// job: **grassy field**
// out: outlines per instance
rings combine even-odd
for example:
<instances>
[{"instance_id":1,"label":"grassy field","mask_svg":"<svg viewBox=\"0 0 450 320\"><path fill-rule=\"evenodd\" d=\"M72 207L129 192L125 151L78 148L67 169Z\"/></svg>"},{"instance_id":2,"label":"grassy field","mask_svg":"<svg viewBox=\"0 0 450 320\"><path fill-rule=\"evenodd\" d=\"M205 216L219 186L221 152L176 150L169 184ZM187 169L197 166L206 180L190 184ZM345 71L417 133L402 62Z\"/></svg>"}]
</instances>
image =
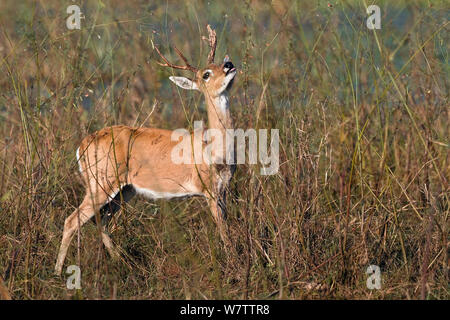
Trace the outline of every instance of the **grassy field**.
<instances>
[{"instance_id":1,"label":"grassy field","mask_svg":"<svg viewBox=\"0 0 450 320\"><path fill-rule=\"evenodd\" d=\"M78 1L82 11L81 30L66 29L67 7L74 1L0 1L0 292L15 299L421 299L449 299L449 142L449 1L375 1L381 8L381 30L367 29L366 1L237 1L229 5L216 1ZM109 125L121 124L172 129L189 127L194 120L206 120L204 101L199 93L178 90L168 79L173 72L159 66L154 44L175 62L177 58L172 46L177 45L195 65L204 65L209 47L200 40L209 22L218 32L217 60L228 54L239 70L231 95L231 109L236 128L280 129L280 171L274 176L260 176L258 165L239 165L232 184L232 194L228 199L228 223L233 249L225 250L205 201L199 198L169 202L132 199L109 227L113 240L123 250L123 261L112 261L102 245L97 227L89 222L72 243L64 268L74 263L82 267L82 290L67 290L66 276L54 277L53 270L65 218L79 205L85 193L77 168L75 152L83 136ZM370 264L381 267L382 285L380 290L368 290L366 269Z\"/></svg>"}]
</instances>

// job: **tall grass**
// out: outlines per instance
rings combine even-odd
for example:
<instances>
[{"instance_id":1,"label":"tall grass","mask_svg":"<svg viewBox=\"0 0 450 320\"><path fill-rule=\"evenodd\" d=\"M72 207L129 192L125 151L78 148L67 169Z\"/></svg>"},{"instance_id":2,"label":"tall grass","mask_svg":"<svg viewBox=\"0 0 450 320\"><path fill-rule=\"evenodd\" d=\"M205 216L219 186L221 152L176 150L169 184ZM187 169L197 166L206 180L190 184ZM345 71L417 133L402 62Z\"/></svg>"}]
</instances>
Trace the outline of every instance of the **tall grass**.
<instances>
[{"instance_id":1,"label":"tall grass","mask_svg":"<svg viewBox=\"0 0 450 320\"><path fill-rule=\"evenodd\" d=\"M0 5L0 277L0 290L14 299L98 298L205 299L227 298L338 299L449 299L448 233L449 197L449 9L446 1L375 1L382 10L382 30L367 30L364 1L271 1L237 1L231 5L213 1L79 1L84 17L81 30L66 30L66 8L73 1L2 1ZM94 224L87 224L73 242L65 265L79 264L82 271L82 290L67 290L65 280L52 274L65 218L80 204L85 192L78 175L75 152L79 142L87 134L108 125L119 124L177 129L189 126L193 120L207 119L203 101L197 93L181 92L168 82L169 71L157 65L154 44L174 59L171 43L183 51L198 66L206 61L207 45L200 40L208 22L216 28L219 41L217 60L228 54L240 70L232 92L231 109L237 128L278 128L280 132L280 171L274 176L260 176L258 166L240 165L233 180L228 223L234 250L224 250L205 201L198 198L172 202L131 200L110 225L111 236L124 253L124 261L114 262L106 254ZM373 263L381 267L382 289L368 290L366 268Z\"/></svg>"}]
</instances>

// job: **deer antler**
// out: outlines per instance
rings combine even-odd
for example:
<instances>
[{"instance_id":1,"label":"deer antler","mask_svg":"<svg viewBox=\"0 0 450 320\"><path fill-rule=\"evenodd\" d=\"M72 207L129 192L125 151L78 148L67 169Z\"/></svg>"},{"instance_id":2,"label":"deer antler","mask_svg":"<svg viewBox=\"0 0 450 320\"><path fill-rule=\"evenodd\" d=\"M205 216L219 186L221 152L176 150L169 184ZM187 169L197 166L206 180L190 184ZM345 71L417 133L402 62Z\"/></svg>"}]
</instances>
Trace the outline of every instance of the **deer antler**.
<instances>
[{"instance_id":1,"label":"deer antler","mask_svg":"<svg viewBox=\"0 0 450 320\"><path fill-rule=\"evenodd\" d=\"M208 55L208 61L207 59L208 64L214 63L215 54L217 43L217 39L215 29L214 31L208 23L207 27L209 38L207 38L203 36L202 39L209 42L208 43L210 48L210 51Z\"/></svg>"},{"instance_id":2,"label":"deer antler","mask_svg":"<svg viewBox=\"0 0 450 320\"><path fill-rule=\"evenodd\" d=\"M157 61L158 64L165 67L169 67L175 69L188 70L194 72L195 74L198 70L197 68L190 65L184 55L175 47L173 48L176 52L184 62L186 66L175 65L169 62L165 56L161 54L161 53L157 47L155 45L155 48L160 57L164 60L165 64Z\"/></svg>"},{"instance_id":3,"label":"deer antler","mask_svg":"<svg viewBox=\"0 0 450 320\"><path fill-rule=\"evenodd\" d=\"M175 65L168 61L168 60L159 50L155 45L156 51L165 63L157 62L160 66L169 67L174 69L187 70L191 71L195 73L198 71L198 68L191 66L183 54L175 47L173 48L176 52L184 62L186 66ZM217 39L215 29L214 31L208 23L207 28L209 36L208 38L203 36L202 39L207 41L209 45L210 49L207 60L208 64L214 63L215 54L217 43Z\"/></svg>"}]
</instances>

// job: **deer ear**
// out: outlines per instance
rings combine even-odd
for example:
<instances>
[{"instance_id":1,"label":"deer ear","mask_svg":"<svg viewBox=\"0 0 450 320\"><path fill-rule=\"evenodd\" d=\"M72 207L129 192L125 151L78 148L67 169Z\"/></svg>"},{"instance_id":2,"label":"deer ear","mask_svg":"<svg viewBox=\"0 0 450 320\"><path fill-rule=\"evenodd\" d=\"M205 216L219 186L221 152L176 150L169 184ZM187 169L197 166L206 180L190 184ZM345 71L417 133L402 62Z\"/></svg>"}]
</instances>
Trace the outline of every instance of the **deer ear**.
<instances>
[{"instance_id":1,"label":"deer ear","mask_svg":"<svg viewBox=\"0 0 450 320\"><path fill-rule=\"evenodd\" d=\"M199 90L199 89L196 83L188 78L176 76L172 76L168 78L178 86L184 89L191 90Z\"/></svg>"}]
</instances>

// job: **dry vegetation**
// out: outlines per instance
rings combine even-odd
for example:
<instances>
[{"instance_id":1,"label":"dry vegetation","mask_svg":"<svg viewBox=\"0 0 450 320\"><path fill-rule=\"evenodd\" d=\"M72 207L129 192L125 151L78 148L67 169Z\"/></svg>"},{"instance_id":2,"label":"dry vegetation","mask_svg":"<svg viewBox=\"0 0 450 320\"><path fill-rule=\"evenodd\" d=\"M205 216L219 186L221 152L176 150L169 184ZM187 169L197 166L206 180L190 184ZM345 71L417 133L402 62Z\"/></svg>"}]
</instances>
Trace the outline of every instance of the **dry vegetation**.
<instances>
[{"instance_id":1,"label":"dry vegetation","mask_svg":"<svg viewBox=\"0 0 450 320\"><path fill-rule=\"evenodd\" d=\"M449 7L447 1L376 1L382 9L382 29L376 32L367 29L364 1L326 1L266 2L255 0L223 4L217 1L78 1L85 16L80 32L66 29L66 8L73 1L0 1L0 291L14 299L61 299L70 298L103 299L216 299L220 298L343 299L448 299L449 209ZM258 166L240 165L233 181L233 192L228 202L230 235L234 248L224 249L204 200L198 198L173 202L132 200L109 227L114 241L121 247L125 259L114 263L104 250L95 224L87 224L72 243L65 265L78 264L82 270L82 290L68 291L64 279L52 275L65 217L79 204L85 193L77 172L75 149L83 136L110 124L172 128L189 127L193 120L207 119L202 99L198 93L180 91L168 81L169 71L157 65L153 42L169 57L177 59L169 44L175 44L195 63L205 60L208 48L200 39L208 22L216 27L219 40L218 59L228 53L240 70L232 92L231 107L236 127L280 129L280 170L276 176L260 176ZM371 263L382 267L382 290L367 290L365 270Z\"/></svg>"}]
</instances>

